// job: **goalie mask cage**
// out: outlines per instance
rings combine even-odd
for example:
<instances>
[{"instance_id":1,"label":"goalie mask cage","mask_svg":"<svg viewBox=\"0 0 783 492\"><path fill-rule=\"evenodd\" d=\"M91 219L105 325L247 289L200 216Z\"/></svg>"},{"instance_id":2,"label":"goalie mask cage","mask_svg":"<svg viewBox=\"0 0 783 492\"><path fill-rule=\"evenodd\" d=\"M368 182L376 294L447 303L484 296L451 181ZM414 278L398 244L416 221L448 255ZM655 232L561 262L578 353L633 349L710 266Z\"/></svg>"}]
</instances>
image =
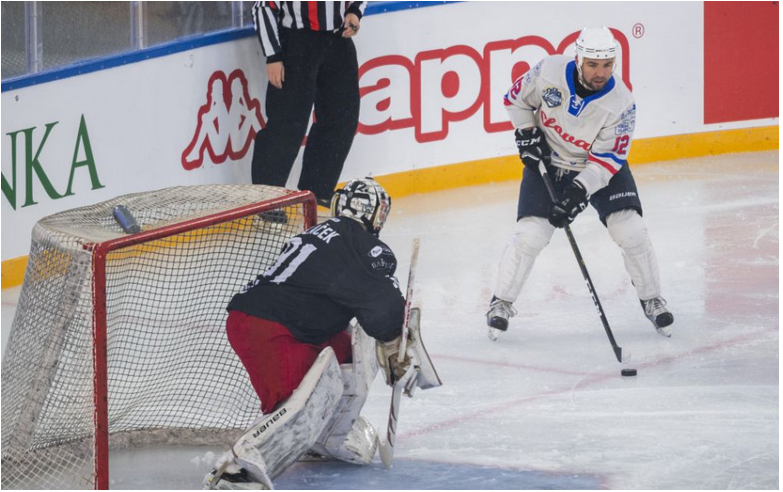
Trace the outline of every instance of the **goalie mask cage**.
<instances>
[{"instance_id":1,"label":"goalie mask cage","mask_svg":"<svg viewBox=\"0 0 783 492\"><path fill-rule=\"evenodd\" d=\"M2 368L2 488L46 489L63 488L109 488L109 449L164 443L186 445L227 444L251 424L260 413L259 402L240 361L234 354L225 335L226 305L235 293L271 265L289 238L315 224L316 208L313 194L257 185L212 185L179 187L127 195L92 206L73 209L44 218L34 226L27 269ZM124 204L142 227L141 233L126 235L111 215L114 205Z\"/></svg>"}]
</instances>

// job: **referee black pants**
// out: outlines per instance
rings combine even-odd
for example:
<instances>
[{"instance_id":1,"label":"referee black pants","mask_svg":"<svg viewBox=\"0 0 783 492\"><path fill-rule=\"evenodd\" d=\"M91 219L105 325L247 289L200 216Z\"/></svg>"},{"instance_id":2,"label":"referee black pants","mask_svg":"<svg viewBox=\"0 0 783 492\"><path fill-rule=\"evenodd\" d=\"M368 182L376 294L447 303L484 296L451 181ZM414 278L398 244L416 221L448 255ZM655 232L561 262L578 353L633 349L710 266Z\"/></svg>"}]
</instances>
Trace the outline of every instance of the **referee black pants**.
<instances>
[{"instance_id":1,"label":"referee black pants","mask_svg":"<svg viewBox=\"0 0 783 492\"><path fill-rule=\"evenodd\" d=\"M358 81L358 65L355 47L352 40L333 33L281 28L280 36L283 47L284 80L282 90L268 84L266 99L267 125L256 135L252 165L252 183L285 186L307 129L313 105L315 109L315 120L309 132L303 158L302 172L298 185L299 190L311 190L319 200L330 200L357 130L360 104Z\"/></svg>"}]
</instances>

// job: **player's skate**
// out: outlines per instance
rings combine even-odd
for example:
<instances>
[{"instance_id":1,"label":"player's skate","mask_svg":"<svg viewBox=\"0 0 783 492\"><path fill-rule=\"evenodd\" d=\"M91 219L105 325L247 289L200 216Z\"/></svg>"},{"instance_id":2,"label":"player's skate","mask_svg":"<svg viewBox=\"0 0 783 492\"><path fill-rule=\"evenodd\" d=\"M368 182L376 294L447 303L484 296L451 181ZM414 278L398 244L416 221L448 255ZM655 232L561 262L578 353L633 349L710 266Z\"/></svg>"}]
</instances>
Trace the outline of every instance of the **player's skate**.
<instances>
[{"instance_id":1,"label":"player's skate","mask_svg":"<svg viewBox=\"0 0 783 492\"><path fill-rule=\"evenodd\" d=\"M488 333L488 337L494 341L498 338L500 333L506 331L508 327L508 319L514 316L518 313L511 302L502 300L494 297L490 304L490 308L487 314L487 323L489 327Z\"/></svg>"},{"instance_id":2,"label":"player's skate","mask_svg":"<svg viewBox=\"0 0 783 492\"><path fill-rule=\"evenodd\" d=\"M666 301L661 297L657 297L649 300L639 300L642 306L646 316L653 324L657 332L662 335L670 338L672 334L670 326L673 322L673 315L666 307Z\"/></svg>"}]
</instances>

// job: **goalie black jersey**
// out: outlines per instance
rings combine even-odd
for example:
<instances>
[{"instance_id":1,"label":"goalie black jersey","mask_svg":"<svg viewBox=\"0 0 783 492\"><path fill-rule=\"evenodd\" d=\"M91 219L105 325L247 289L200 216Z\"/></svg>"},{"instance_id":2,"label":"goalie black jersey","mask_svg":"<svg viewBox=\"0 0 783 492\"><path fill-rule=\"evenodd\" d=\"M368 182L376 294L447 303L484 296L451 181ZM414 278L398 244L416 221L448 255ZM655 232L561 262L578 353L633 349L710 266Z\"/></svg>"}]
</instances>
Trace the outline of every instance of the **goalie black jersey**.
<instances>
[{"instance_id":1,"label":"goalie black jersey","mask_svg":"<svg viewBox=\"0 0 783 492\"><path fill-rule=\"evenodd\" d=\"M286 245L275 263L233 297L226 309L240 311L253 316L277 322L289 329L296 339L304 343L320 344L347 327L354 316L370 336L382 341L389 341L400 335L404 316L405 302L394 275L397 264L396 258L388 246L363 228L361 224L349 218L332 218L292 238Z\"/></svg>"}]
</instances>

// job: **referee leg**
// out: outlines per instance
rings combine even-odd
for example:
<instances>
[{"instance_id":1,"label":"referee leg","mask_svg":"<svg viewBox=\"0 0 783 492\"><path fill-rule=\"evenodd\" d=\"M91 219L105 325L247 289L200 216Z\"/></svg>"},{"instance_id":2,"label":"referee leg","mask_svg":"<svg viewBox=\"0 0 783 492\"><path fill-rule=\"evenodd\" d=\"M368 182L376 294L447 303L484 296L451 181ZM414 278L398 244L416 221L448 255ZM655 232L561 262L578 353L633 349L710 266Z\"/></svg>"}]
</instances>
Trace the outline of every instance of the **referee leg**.
<instances>
[{"instance_id":1,"label":"referee leg","mask_svg":"<svg viewBox=\"0 0 783 492\"><path fill-rule=\"evenodd\" d=\"M330 199L338 181L355 135L358 124L360 102L358 79L358 65L355 47L352 40L329 34L331 37L328 51L324 57L318 74L317 87L315 98L315 121L310 130L303 158L303 168L298 188L302 190L311 190L318 199Z\"/></svg>"},{"instance_id":2,"label":"referee leg","mask_svg":"<svg viewBox=\"0 0 783 492\"><path fill-rule=\"evenodd\" d=\"M279 186L285 186L303 140L309 122L315 95L318 50L308 38L308 32L282 30L287 38L286 54L284 62L284 78L282 90L268 84L266 98L267 125L256 135L251 171L252 183Z\"/></svg>"}]
</instances>

